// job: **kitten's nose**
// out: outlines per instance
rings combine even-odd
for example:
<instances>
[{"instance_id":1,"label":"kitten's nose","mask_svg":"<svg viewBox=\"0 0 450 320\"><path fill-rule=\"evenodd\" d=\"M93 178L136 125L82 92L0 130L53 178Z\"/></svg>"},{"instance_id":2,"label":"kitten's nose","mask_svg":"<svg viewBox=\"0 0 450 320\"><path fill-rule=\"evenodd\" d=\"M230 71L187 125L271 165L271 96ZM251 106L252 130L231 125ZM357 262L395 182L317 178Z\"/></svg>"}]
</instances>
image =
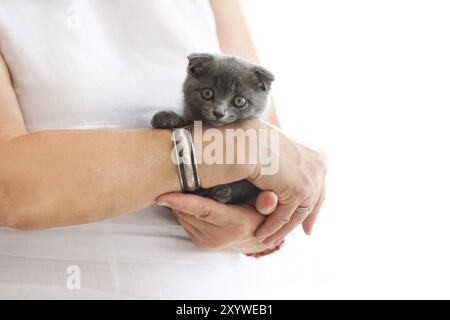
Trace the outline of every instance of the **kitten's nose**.
<instances>
[{"instance_id":1,"label":"kitten's nose","mask_svg":"<svg viewBox=\"0 0 450 320\"><path fill-rule=\"evenodd\" d=\"M215 116L217 120L222 118L226 115L222 112L216 111L213 111L213 115Z\"/></svg>"}]
</instances>

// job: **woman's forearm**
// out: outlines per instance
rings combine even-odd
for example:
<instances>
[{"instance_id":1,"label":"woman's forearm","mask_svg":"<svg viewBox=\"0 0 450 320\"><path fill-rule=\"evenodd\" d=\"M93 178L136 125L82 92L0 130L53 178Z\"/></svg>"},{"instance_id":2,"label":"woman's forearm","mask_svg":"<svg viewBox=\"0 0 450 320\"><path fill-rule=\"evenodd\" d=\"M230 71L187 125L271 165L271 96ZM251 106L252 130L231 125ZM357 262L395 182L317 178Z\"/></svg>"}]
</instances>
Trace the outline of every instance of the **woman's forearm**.
<instances>
[{"instance_id":1,"label":"woman's forearm","mask_svg":"<svg viewBox=\"0 0 450 320\"><path fill-rule=\"evenodd\" d=\"M150 205L159 194L180 190L176 165L171 162L170 153L172 147L169 130L143 129L139 130L73 130L45 131L23 135L0 145L0 223L4 226L25 230L86 223L101 220Z\"/></svg>"}]
</instances>

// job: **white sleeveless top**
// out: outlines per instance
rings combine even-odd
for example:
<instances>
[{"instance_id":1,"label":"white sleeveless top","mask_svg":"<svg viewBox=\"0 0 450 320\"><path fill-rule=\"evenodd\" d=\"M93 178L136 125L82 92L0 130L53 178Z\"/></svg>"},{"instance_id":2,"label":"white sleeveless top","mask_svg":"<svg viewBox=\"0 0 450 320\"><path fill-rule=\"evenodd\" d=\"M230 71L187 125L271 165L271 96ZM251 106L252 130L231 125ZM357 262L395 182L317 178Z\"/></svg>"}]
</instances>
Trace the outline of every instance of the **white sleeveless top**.
<instances>
[{"instance_id":1,"label":"white sleeveless top","mask_svg":"<svg viewBox=\"0 0 450 320\"><path fill-rule=\"evenodd\" d=\"M85 0L42 0L38 1L2 0L0 4L0 50L9 68L24 120L29 131L71 128L85 129L96 128L139 128L148 127L150 119L157 109L181 109L182 87L187 61L186 56L192 52L219 52L213 15L208 0ZM261 263L234 253L205 252L195 248L184 231L167 209L155 206L98 223L33 232L22 232L0 228L0 298L174 298L256 298L263 292L261 286L266 280L259 279ZM67 283L70 275L66 273L70 265L79 266L81 290L68 290Z\"/></svg>"}]
</instances>

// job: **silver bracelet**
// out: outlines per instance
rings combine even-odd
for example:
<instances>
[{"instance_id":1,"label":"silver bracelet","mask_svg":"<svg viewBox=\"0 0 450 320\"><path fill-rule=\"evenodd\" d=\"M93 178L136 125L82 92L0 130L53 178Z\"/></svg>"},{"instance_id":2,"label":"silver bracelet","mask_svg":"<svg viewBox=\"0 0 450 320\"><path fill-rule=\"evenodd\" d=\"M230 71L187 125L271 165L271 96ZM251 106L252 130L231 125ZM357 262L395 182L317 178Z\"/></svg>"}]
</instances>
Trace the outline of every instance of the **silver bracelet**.
<instances>
[{"instance_id":1,"label":"silver bracelet","mask_svg":"<svg viewBox=\"0 0 450 320\"><path fill-rule=\"evenodd\" d=\"M179 128L173 129L172 134L172 140L174 144L176 159L181 187L183 192L194 192L200 188L200 177L199 179L197 164L193 144L191 132L189 128L185 127L183 128Z\"/></svg>"}]
</instances>

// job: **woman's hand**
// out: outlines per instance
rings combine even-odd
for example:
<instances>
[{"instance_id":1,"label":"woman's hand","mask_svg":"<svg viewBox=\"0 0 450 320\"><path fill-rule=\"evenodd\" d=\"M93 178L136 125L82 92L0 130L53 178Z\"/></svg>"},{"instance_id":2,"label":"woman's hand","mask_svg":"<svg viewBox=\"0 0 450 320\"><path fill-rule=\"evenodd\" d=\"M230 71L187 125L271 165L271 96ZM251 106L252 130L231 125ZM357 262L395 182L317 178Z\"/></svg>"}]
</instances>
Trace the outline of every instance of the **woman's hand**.
<instances>
[{"instance_id":1,"label":"woman's hand","mask_svg":"<svg viewBox=\"0 0 450 320\"><path fill-rule=\"evenodd\" d=\"M278 196L279 203L277 208L256 231L257 239L267 245L272 245L281 240L296 227L302 224L305 232L310 234L325 195L325 183L326 163L324 155L319 152L298 144L288 138L278 129L259 119L252 119L220 127L223 137L221 147L228 152L229 145L234 146L233 154L243 154L246 159L245 155L258 153L256 164L251 162L215 165L210 165L203 163L199 165L202 187L206 188L243 179L247 179L262 190L271 190ZM233 141L225 141L230 128L237 138L248 142L246 150L239 150ZM198 145L203 142L208 143L208 139L201 135L203 140L199 141L199 136L195 134L194 142L197 150L203 150ZM311 207L312 211L309 215L295 212L296 207ZM253 129L258 139L246 139L244 135ZM270 155L270 164L262 162L261 155ZM261 138L261 134L264 130L269 139ZM268 175L267 168L274 164L272 172Z\"/></svg>"},{"instance_id":2,"label":"woman's hand","mask_svg":"<svg viewBox=\"0 0 450 320\"><path fill-rule=\"evenodd\" d=\"M305 233L310 234L325 196L325 183L326 165L325 156L319 152L301 145L288 138L278 129L259 119L251 119L220 128L225 131L232 128L236 137L242 141L240 135L244 135L250 130L256 130L258 139L249 139L248 150L237 150L238 154L248 155L251 150L256 150L258 156L255 166L250 163L236 164L231 168L226 170L229 177L235 172L244 171L249 173L243 178L248 180L261 189L273 191L278 197L278 207L256 231L257 239L267 245L273 245L281 240L296 227L302 224ZM296 207L313 208L310 214L295 212ZM262 163L261 155L270 155L272 164ZM261 138L260 132L265 132L269 139ZM269 175L266 169L276 163ZM227 145L233 145L227 140Z\"/></svg>"},{"instance_id":3,"label":"woman's hand","mask_svg":"<svg viewBox=\"0 0 450 320\"><path fill-rule=\"evenodd\" d=\"M235 251L243 253L253 253L260 252L273 247L279 243L268 246L256 240L254 235L257 228L265 220L266 216L260 213L269 214L275 210L277 203L277 196L271 192L262 192L256 200L255 205L257 209L248 204L238 205L226 205L215 201L211 199L190 194L174 193L166 194L161 196L157 199L157 203L171 208L180 223L185 229L196 247L206 249Z\"/></svg>"},{"instance_id":4,"label":"woman's hand","mask_svg":"<svg viewBox=\"0 0 450 320\"><path fill-rule=\"evenodd\" d=\"M252 175L248 177L248 180L263 190L271 190L277 194L279 201L278 207L257 230L256 237L266 245L277 243L301 223L306 234L311 234L313 226L319 212L325 196L325 186L326 162L324 154L296 143L285 136L276 128L272 127L271 130L278 130L278 145L259 143L257 148L266 148L265 152L274 156L278 156L278 169L274 175L264 175L259 164ZM259 119L245 125L257 126L268 129L270 126ZM294 210L298 207L312 208L311 214L298 213Z\"/></svg>"}]
</instances>

